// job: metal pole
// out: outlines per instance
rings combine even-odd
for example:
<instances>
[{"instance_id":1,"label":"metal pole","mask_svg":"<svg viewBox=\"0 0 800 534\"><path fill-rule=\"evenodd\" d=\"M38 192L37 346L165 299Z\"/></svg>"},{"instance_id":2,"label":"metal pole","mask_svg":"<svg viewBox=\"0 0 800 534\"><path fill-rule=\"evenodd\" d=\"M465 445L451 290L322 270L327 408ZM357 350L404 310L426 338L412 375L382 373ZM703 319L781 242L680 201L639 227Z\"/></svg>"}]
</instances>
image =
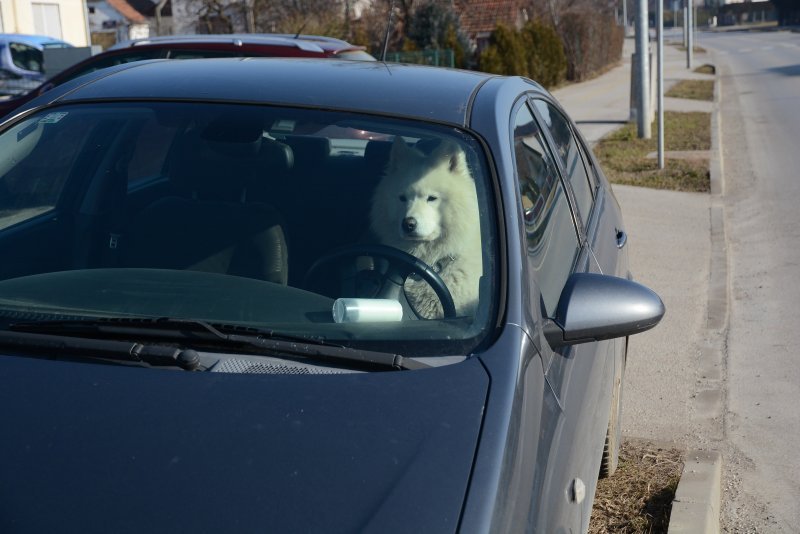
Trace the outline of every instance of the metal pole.
<instances>
[{"instance_id":1,"label":"metal pole","mask_svg":"<svg viewBox=\"0 0 800 534\"><path fill-rule=\"evenodd\" d=\"M693 24L694 26L692 0L687 0L687 39L687 68L692 70L693 58L693 49L694 45L693 34Z\"/></svg>"},{"instance_id":2,"label":"metal pole","mask_svg":"<svg viewBox=\"0 0 800 534\"><path fill-rule=\"evenodd\" d=\"M623 21L624 35L627 36L628 23L627 6L627 0L622 0L623 12Z\"/></svg>"},{"instance_id":3,"label":"metal pole","mask_svg":"<svg viewBox=\"0 0 800 534\"><path fill-rule=\"evenodd\" d=\"M683 0L684 4L682 10L682 19L683 41L683 45L685 49L688 44L687 29L687 10L686 3L689 0Z\"/></svg>"},{"instance_id":4,"label":"metal pole","mask_svg":"<svg viewBox=\"0 0 800 534\"><path fill-rule=\"evenodd\" d=\"M664 26L663 19L663 0L657 0L657 20L656 24L657 28L657 89L658 111L658 163L659 169L665 169L664 154L664 99L663 82L664 78L663 65L663 48L664 44L663 35Z\"/></svg>"},{"instance_id":5,"label":"metal pole","mask_svg":"<svg viewBox=\"0 0 800 534\"><path fill-rule=\"evenodd\" d=\"M635 42L636 40L636 61L634 67L634 71L637 83L637 129L639 138L651 139L650 109L650 88L648 62L649 56L648 43L649 39L648 10L648 0L638 0L637 6Z\"/></svg>"}]
</instances>

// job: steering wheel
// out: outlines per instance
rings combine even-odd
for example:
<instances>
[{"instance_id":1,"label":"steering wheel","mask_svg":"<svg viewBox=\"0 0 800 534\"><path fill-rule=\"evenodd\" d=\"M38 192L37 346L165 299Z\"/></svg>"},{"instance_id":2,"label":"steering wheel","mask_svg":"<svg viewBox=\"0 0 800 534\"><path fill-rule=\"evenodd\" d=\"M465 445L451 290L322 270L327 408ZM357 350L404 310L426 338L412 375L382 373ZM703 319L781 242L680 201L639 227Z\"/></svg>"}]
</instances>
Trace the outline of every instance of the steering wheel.
<instances>
[{"instance_id":1,"label":"steering wheel","mask_svg":"<svg viewBox=\"0 0 800 534\"><path fill-rule=\"evenodd\" d=\"M305 276L304 286L308 287L309 283L323 266L333 263L338 263L345 259L360 257L382 258L388 262L388 267L378 292L378 297L399 300L406 280L413 272L428 283L435 293L441 304L444 318L456 318L456 311L454 301L450 292L443 280L428 264L412 255L398 249L384 245L376 244L361 244L348 246L332 252L318 259L308 270Z\"/></svg>"}]
</instances>

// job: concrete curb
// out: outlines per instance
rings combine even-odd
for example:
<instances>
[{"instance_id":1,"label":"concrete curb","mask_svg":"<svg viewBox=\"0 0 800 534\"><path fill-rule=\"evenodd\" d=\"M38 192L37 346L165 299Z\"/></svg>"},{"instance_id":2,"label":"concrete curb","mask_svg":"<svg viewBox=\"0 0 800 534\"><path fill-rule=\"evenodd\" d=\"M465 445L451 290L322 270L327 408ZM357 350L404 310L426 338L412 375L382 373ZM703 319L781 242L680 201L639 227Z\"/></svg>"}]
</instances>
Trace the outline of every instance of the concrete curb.
<instances>
[{"instance_id":1,"label":"concrete curb","mask_svg":"<svg viewBox=\"0 0 800 534\"><path fill-rule=\"evenodd\" d=\"M720 453L705 451L689 451L686 456L685 464L672 506L668 534L698 533L717 534L720 530L721 485L722 459Z\"/></svg>"},{"instance_id":2,"label":"concrete curb","mask_svg":"<svg viewBox=\"0 0 800 534\"><path fill-rule=\"evenodd\" d=\"M686 454L684 467L672 505L668 533L673 534L693 533L716 534L720 532L722 463L722 454L712 451L690 451ZM714 99L711 118L711 147L709 157L710 187L712 196L710 213L711 243L711 258L707 314L707 329L720 332L727 324L728 291L727 254L724 221L724 207L721 198L725 190L722 158L720 105L721 83L718 68L715 77ZM723 391L711 390L719 397L721 410ZM712 358L721 362L723 356L714 354Z\"/></svg>"}]
</instances>

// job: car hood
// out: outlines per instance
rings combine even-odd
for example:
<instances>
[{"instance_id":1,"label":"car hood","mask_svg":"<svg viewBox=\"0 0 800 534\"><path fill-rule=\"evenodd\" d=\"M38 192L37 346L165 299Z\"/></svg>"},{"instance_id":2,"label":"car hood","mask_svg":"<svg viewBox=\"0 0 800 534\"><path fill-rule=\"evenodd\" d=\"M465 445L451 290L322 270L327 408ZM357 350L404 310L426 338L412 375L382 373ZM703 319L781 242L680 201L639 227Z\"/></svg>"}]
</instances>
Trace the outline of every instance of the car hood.
<instances>
[{"instance_id":1,"label":"car hood","mask_svg":"<svg viewBox=\"0 0 800 534\"><path fill-rule=\"evenodd\" d=\"M274 532L455 531L466 492L488 390L488 377L476 357L454 365L415 371L306 376L194 373L0 356L0 421L3 437L0 442L0 532Z\"/></svg>"}]
</instances>

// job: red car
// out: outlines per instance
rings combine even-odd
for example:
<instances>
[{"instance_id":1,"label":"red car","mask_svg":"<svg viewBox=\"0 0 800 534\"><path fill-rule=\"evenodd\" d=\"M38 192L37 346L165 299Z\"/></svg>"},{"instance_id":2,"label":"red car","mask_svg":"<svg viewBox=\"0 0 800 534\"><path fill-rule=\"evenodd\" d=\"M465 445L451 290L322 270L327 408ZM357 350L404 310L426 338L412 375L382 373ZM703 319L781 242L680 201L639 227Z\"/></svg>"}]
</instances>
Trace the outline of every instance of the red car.
<instances>
[{"instance_id":1,"label":"red car","mask_svg":"<svg viewBox=\"0 0 800 534\"><path fill-rule=\"evenodd\" d=\"M80 76L96 70L134 61L153 59L185 59L215 57L290 57L333 58L374 61L374 57L367 53L365 47L353 45L345 41L324 36L280 34L226 34L222 35L189 35L165 36L134 40L120 43L103 52L78 63L54 76L29 92L4 101L0 101L0 117L4 116L20 106L54 87Z\"/></svg>"}]
</instances>

